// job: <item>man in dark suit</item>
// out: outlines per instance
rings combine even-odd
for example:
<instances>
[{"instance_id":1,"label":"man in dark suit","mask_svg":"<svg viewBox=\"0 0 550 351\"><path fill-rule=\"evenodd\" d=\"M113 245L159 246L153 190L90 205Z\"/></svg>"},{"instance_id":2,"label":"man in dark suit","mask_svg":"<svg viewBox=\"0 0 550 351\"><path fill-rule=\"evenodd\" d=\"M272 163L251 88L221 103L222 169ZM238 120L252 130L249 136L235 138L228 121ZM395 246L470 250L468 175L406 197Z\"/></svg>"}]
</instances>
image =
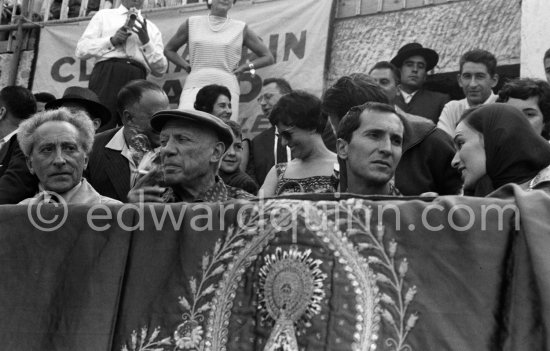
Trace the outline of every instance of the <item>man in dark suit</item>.
<instances>
[{"instance_id":1,"label":"man in dark suit","mask_svg":"<svg viewBox=\"0 0 550 351\"><path fill-rule=\"evenodd\" d=\"M26 88L15 86L9 86L4 88L0 92L0 204L15 204L26 198L34 195L38 188L38 181L36 177L31 174L26 164L25 157L20 148L17 139L18 126L24 120L28 118L35 113L37 108L35 98L31 92Z\"/></svg>"},{"instance_id":2,"label":"man in dark suit","mask_svg":"<svg viewBox=\"0 0 550 351\"><path fill-rule=\"evenodd\" d=\"M422 47L420 43L409 43L400 48L397 55L390 62L400 69L401 81L398 94L395 103L404 112L428 118L437 124L440 115L444 106L450 99L448 95L427 90L423 88L427 76L427 72L433 69L437 64L439 58L438 54L434 50Z\"/></svg>"},{"instance_id":3,"label":"man in dark suit","mask_svg":"<svg viewBox=\"0 0 550 351\"><path fill-rule=\"evenodd\" d=\"M123 87L118 94L117 103L123 127L105 131L96 135L93 148L85 175L88 181L101 195L116 199L123 202L127 202L127 194L137 181L140 174L145 173L149 170L156 154L155 150L159 145L159 135L151 128L150 121L153 113L170 108L168 98L163 89L154 83L144 80L136 80L130 82Z\"/></svg>"},{"instance_id":4,"label":"man in dark suit","mask_svg":"<svg viewBox=\"0 0 550 351\"><path fill-rule=\"evenodd\" d=\"M281 78L268 78L263 81L263 87L260 95L258 101L264 114L270 121L271 127L254 137L251 142L249 154L249 160L246 172L261 186L270 170L275 164L286 162L291 158L290 149L283 147L276 128L276 122L270 118L270 114L274 105L279 101L280 97L292 91L290 84L285 80ZM329 150L335 151L336 147L336 139L328 123L322 135L323 141Z\"/></svg>"}]
</instances>

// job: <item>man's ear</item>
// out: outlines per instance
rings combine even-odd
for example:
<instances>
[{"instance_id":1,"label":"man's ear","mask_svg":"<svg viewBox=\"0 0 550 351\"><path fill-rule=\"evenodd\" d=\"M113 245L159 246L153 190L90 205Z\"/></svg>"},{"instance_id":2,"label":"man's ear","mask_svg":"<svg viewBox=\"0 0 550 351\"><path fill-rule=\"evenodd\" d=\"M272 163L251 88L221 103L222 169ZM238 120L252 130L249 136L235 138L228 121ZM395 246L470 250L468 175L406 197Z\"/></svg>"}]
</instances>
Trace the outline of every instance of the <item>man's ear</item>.
<instances>
[{"instance_id":1,"label":"man's ear","mask_svg":"<svg viewBox=\"0 0 550 351\"><path fill-rule=\"evenodd\" d=\"M121 121L123 125L127 125L132 120L132 116L128 110L123 110L121 114Z\"/></svg>"},{"instance_id":2,"label":"man's ear","mask_svg":"<svg viewBox=\"0 0 550 351\"><path fill-rule=\"evenodd\" d=\"M1 107L0 108L0 120L2 120L2 119L6 118L7 114L7 109L3 106Z\"/></svg>"},{"instance_id":3,"label":"man's ear","mask_svg":"<svg viewBox=\"0 0 550 351\"><path fill-rule=\"evenodd\" d=\"M337 141L337 154L340 158L345 160L346 159L348 158L348 149L349 145L348 142L340 138Z\"/></svg>"},{"instance_id":4,"label":"man's ear","mask_svg":"<svg viewBox=\"0 0 550 351\"><path fill-rule=\"evenodd\" d=\"M92 121L94 126L94 130L96 131L100 128L101 124L101 119L97 118L96 118L92 119Z\"/></svg>"},{"instance_id":5,"label":"man's ear","mask_svg":"<svg viewBox=\"0 0 550 351\"><path fill-rule=\"evenodd\" d=\"M223 156L225 153L225 145L223 142L219 141L214 146L210 161L214 163L219 163L223 157Z\"/></svg>"},{"instance_id":6,"label":"man's ear","mask_svg":"<svg viewBox=\"0 0 550 351\"><path fill-rule=\"evenodd\" d=\"M30 158L31 157L25 157L27 167L28 167L30 173L34 175L35 174L32 166L32 162Z\"/></svg>"},{"instance_id":7,"label":"man's ear","mask_svg":"<svg viewBox=\"0 0 550 351\"><path fill-rule=\"evenodd\" d=\"M457 75L457 80L459 87L463 88L462 87L462 83L460 77L461 79L461 75L459 72Z\"/></svg>"}]
</instances>

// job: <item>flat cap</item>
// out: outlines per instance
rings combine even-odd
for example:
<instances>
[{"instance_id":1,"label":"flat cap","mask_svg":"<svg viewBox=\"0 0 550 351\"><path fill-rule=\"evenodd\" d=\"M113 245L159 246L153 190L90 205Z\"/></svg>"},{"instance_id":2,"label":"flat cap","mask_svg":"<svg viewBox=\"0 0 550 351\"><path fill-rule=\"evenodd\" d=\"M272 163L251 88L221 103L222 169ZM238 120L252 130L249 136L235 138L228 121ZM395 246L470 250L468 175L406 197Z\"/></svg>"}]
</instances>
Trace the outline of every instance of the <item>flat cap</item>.
<instances>
[{"instance_id":1,"label":"flat cap","mask_svg":"<svg viewBox=\"0 0 550 351\"><path fill-rule=\"evenodd\" d=\"M216 132L221 141L225 144L226 150L230 147L233 142L232 132L229 126L225 124L222 120L208 113L196 110L184 109L181 110L177 109L172 109L170 110L162 110L155 113L152 117L150 123L153 129L158 132L161 132L165 124L170 120L176 120L187 121L196 124L203 125Z\"/></svg>"}]
</instances>

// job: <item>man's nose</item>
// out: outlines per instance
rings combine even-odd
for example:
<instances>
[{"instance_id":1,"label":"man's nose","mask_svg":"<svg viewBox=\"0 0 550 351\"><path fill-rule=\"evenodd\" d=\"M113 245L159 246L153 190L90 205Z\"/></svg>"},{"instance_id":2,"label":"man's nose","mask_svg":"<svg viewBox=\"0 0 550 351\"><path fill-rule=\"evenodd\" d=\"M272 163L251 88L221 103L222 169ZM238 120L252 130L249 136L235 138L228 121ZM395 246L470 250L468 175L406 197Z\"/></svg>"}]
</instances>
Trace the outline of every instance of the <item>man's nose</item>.
<instances>
[{"instance_id":1,"label":"man's nose","mask_svg":"<svg viewBox=\"0 0 550 351\"><path fill-rule=\"evenodd\" d=\"M59 166L66 164L66 161L62 152L60 148L59 147L56 151L54 161L53 160L54 165Z\"/></svg>"}]
</instances>

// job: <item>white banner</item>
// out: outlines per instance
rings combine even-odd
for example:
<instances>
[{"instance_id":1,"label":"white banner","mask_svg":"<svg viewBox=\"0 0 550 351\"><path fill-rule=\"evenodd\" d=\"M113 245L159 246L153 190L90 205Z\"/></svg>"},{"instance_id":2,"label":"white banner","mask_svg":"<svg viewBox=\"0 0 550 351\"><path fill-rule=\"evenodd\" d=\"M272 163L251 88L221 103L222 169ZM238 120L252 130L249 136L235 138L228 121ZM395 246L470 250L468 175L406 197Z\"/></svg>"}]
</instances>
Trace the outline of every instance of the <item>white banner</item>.
<instances>
[{"instance_id":1,"label":"white banner","mask_svg":"<svg viewBox=\"0 0 550 351\"><path fill-rule=\"evenodd\" d=\"M257 70L255 78L247 74L240 78L241 92L240 118L244 134L251 137L269 127L269 122L264 118L256 101L261 89L263 79L274 77L282 77L289 81L293 88L306 90L318 96L322 93L329 24L332 0L279 0L254 4L235 4L229 15L233 18L245 21L263 40L275 57L275 65ZM60 98L66 87L76 85L87 87L93 64L92 60L79 60L74 55L75 45L89 22L82 22L48 25L42 29L33 86L33 92L47 91ZM206 14L206 5L204 10L194 12L166 11L143 13L146 17L157 25L161 32L165 43L174 35L180 25L187 17L199 14ZM163 87L169 96L172 104L176 108L186 75L184 71L175 71L174 65L170 64L167 74L161 79L150 78ZM247 59L248 52L243 52L243 59ZM185 55L183 47L180 52Z\"/></svg>"},{"instance_id":2,"label":"white banner","mask_svg":"<svg viewBox=\"0 0 550 351\"><path fill-rule=\"evenodd\" d=\"M543 62L543 58L546 50L550 49L550 38L548 34L550 31L550 22L548 18L550 14L550 1L546 0L528 0L521 3L522 16L521 21L521 77L525 77L538 78L546 80Z\"/></svg>"}]
</instances>

